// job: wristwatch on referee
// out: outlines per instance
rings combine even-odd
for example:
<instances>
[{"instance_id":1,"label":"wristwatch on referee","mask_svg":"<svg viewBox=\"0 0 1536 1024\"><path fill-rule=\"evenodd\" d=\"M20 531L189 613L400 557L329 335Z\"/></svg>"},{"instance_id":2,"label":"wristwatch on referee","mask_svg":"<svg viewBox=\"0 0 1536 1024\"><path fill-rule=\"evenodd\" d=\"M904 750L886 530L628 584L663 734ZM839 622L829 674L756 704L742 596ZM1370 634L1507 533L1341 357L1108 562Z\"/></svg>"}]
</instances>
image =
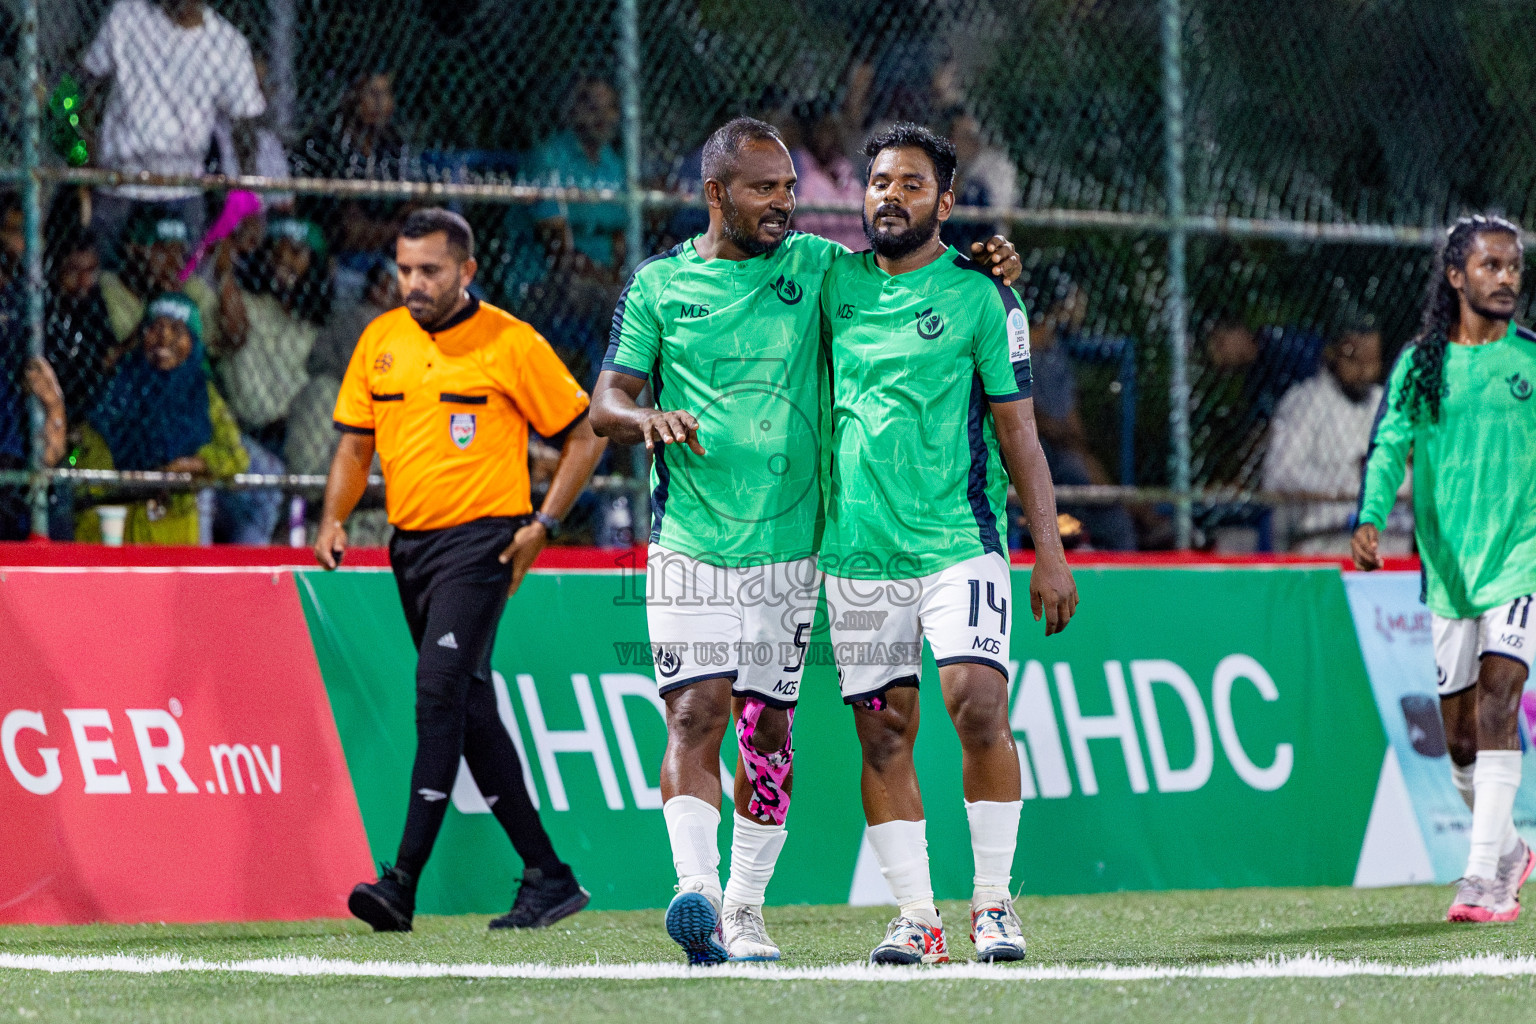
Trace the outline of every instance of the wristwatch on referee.
<instances>
[{"instance_id":1,"label":"wristwatch on referee","mask_svg":"<svg viewBox=\"0 0 1536 1024\"><path fill-rule=\"evenodd\" d=\"M542 511L535 511L533 518L544 526L547 536L550 540L554 540L559 536L560 530L560 520Z\"/></svg>"}]
</instances>

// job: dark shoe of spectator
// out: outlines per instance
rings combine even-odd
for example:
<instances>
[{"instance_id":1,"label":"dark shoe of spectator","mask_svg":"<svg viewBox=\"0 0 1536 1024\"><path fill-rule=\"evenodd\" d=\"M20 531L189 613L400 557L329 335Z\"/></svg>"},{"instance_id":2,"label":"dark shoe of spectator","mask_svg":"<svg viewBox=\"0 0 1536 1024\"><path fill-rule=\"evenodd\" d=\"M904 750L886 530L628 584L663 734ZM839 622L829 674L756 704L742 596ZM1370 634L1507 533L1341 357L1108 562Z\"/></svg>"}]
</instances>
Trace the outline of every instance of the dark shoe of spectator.
<instances>
[{"instance_id":1,"label":"dark shoe of spectator","mask_svg":"<svg viewBox=\"0 0 1536 1024\"><path fill-rule=\"evenodd\" d=\"M412 930L416 883L408 873L381 862L379 880L374 883L361 883L354 888L348 900L348 908L353 915L372 926L378 932L389 931L408 932Z\"/></svg>"},{"instance_id":2,"label":"dark shoe of spectator","mask_svg":"<svg viewBox=\"0 0 1536 1024\"><path fill-rule=\"evenodd\" d=\"M539 928L548 926L585 908L590 901L590 894L579 884L568 866L564 866L561 873L546 873L536 868L526 869L512 907L508 913L489 921L489 929L524 928Z\"/></svg>"}]
</instances>

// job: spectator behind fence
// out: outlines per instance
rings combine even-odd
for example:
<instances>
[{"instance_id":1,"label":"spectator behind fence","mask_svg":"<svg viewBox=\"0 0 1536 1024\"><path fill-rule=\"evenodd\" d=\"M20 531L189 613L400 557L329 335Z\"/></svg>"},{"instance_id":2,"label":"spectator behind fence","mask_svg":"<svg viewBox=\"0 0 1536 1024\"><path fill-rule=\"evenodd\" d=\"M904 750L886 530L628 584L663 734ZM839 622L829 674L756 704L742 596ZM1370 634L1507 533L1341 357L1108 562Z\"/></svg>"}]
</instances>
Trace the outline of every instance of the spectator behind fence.
<instances>
[{"instance_id":1,"label":"spectator behind fence","mask_svg":"<svg viewBox=\"0 0 1536 1024\"><path fill-rule=\"evenodd\" d=\"M535 319L577 379L590 388L607 343L609 324L622 282L621 274L626 254L627 207L619 201L581 202L545 200L528 209L513 206L508 212L504 226L514 248L531 235L544 254L543 267L520 268L525 280L508 282L514 287L529 285L529 300L522 304L522 314ZM613 86L599 78L579 80L572 91L568 119L570 128L547 139L529 154L522 176L531 184L552 187L623 190L626 185L625 165L615 145L619 126L618 98Z\"/></svg>"},{"instance_id":2,"label":"spectator behind fence","mask_svg":"<svg viewBox=\"0 0 1536 1024\"><path fill-rule=\"evenodd\" d=\"M373 70L356 76L342 95L330 123L308 136L291 159L298 175L344 179L395 180L407 179L410 160L404 138L394 122L396 107L391 74ZM397 228L411 205L384 199L329 199L312 197L297 204L301 213L326 227L335 255L333 294L347 303L360 299L368 269L381 256L392 252Z\"/></svg>"},{"instance_id":3,"label":"spectator behind fence","mask_svg":"<svg viewBox=\"0 0 1536 1024\"><path fill-rule=\"evenodd\" d=\"M100 276L100 287L114 334L119 342L127 342L139 328L148 298L161 293L182 293L195 302L207 331L202 337L207 345L218 347L219 301L212 288L197 275L190 276L183 284L179 277L188 257L191 235L185 222L167 207L143 206L136 210L126 232L122 273L107 271Z\"/></svg>"},{"instance_id":4,"label":"spectator behind fence","mask_svg":"<svg viewBox=\"0 0 1536 1024\"><path fill-rule=\"evenodd\" d=\"M218 376L229 405L242 429L273 451L281 451L289 407L308 379L305 366L324 319L326 302L324 275L325 245L320 230L312 221L280 217L267 223L265 240L248 261L233 268L229 282L222 289L225 338L218 352Z\"/></svg>"},{"instance_id":5,"label":"spectator behind fence","mask_svg":"<svg viewBox=\"0 0 1536 1024\"><path fill-rule=\"evenodd\" d=\"M247 469L249 459L239 440L238 426L207 377L199 307L184 295L169 293L157 297L149 305L139 343L122 361L80 434L78 468L181 472L226 479ZM199 541L199 516L196 495L186 490L130 503L123 536L127 543L196 545ZM76 540L100 542L100 518L93 507L76 516Z\"/></svg>"},{"instance_id":6,"label":"spectator behind fence","mask_svg":"<svg viewBox=\"0 0 1536 1024\"><path fill-rule=\"evenodd\" d=\"M95 235L87 229L76 229L54 244L51 288L47 307L45 355L57 371L70 423L81 423L94 405L122 351L115 336L100 285L100 263Z\"/></svg>"},{"instance_id":7,"label":"spectator behind fence","mask_svg":"<svg viewBox=\"0 0 1536 1024\"><path fill-rule=\"evenodd\" d=\"M987 142L980 121L963 109L951 111L948 120L948 134L956 149L957 165L954 187L957 205L993 208L1002 211L1018 205L1017 171L1006 151ZM1006 235L1008 226L1005 220L963 223L951 220L944 225L943 236L945 241L963 253L969 252L971 243L984 242L994 235Z\"/></svg>"},{"instance_id":8,"label":"spectator behind fence","mask_svg":"<svg viewBox=\"0 0 1536 1024\"><path fill-rule=\"evenodd\" d=\"M1271 424L1263 471L1263 486L1269 491L1316 495L1348 495L1346 501L1310 501L1280 508L1278 533L1285 548L1305 554L1349 554L1362 470L1382 392L1382 338L1374 318L1355 317L1345 322L1323 353L1323 370L1293 387L1281 397ZM1411 520L1399 523L1394 518L1382 538L1383 552L1397 554L1407 553L1411 543ZM1410 484L1405 482L1402 497L1408 495Z\"/></svg>"},{"instance_id":9,"label":"spectator behind fence","mask_svg":"<svg viewBox=\"0 0 1536 1024\"><path fill-rule=\"evenodd\" d=\"M852 113L809 107L798 112L803 144L791 154L797 177L795 191L798 204L805 205L844 203L859 207L863 202L866 183L862 167L857 167L847 154L849 147L848 133L857 129ZM796 213L793 227L839 242L856 252L869 248L860 213L808 213Z\"/></svg>"},{"instance_id":10,"label":"spectator behind fence","mask_svg":"<svg viewBox=\"0 0 1536 1024\"><path fill-rule=\"evenodd\" d=\"M45 407L44 464L54 466L63 455L66 427L64 400L54 373L47 361L28 357L27 301L22 272L24 249L19 199L13 194L0 193L0 469L26 469L31 449L27 394L36 395ZM25 540L31 527L26 486L0 486L0 540Z\"/></svg>"},{"instance_id":11,"label":"spectator behind fence","mask_svg":"<svg viewBox=\"0 0 1536 1024\"><path fill-rule=\"evenodd\" d=\"M306 366L309 380L290 406L288 431L284 449L284 457L290 473L326 475L340 438L334 427L333 414L343 378L355 347L364 329L376 318L401 304L395 263L381 259L369 272L367 288L361 301L337 306L316 341Z\"/></svg>"},{"instance_id":12,"label":"spectator behind fence","mask_svg":"<svg viewBox=\"0 0 1536 1024\"><path fill-rule=\"evenodd\" d=\"M1090 447L1080 414L1076 370L1059 340L1081 328L1086 316L1086 297L1080 288L1062 274L1044 288L1038 301L1049 304L1030 326L1030 357L1034 380L1035 416L1041 444L1050 467L1053 483L1064 485L1110 484L1114 482ZM1083 523L1093 547L1108 550L1136 550L1136 534L1130 515L1123 505L1074 505L1063 501L1061 509Z\"/></svg>"},{"instance_id":13,"label":"spectator behind fence","mask_svg":"<svg viewBox=\"0 0 1536 1024\"><path fill-rule=\"evenodd\" d=\"M111 84L99 125L96 161L103 167L128 173L146 172L165 175L201 175L217 119L221 114L233 120L244 167L252 169L250 120L266 109L247 40L231 24L199 0L115 0L82 62L97 91ZM172 204L195 244L200 238L207 219L199 189L130 185L98 191L92 224L106 245L114 247L136 201Z\"/></svg>"},{"instance_id":14,"label":"spectator behind fence","mask_svg":"<svg viewBox=\"0 0 1536 1024\"><path fill-rule=\"evenodd\" d=\"M218 155L218 172L231 177L241 175L243 162L256 175L271 178L286 178L292 174L287 152L279 132L269 86L267 60L259 56L253 61L258 85L267 105L265 111L251 122L249 134L250 156L248 161L240 160L241 142L237 140L236 124L226 115L220 115L214 127L214 140ZM296 198L292 192L269 192L262 195L264 208L275 213L291 213Z\"/></svg>"}]
</instances>

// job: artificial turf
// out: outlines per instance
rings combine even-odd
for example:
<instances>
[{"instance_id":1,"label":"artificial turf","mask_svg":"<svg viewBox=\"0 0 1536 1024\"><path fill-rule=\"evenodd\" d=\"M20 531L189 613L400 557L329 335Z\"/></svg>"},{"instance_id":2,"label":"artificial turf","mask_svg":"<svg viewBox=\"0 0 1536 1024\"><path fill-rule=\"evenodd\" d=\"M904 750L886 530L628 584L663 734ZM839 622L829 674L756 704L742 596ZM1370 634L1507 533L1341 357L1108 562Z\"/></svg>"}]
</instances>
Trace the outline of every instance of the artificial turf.
<instances>
[{"instance_id":1,"label":"artificial turf","mask_svg":"<svg viewBox=\"0 0 1536 1024\"><path fill-rule=\"evenodd\" d=\"M658 981L315 978L225 973L125 974L0 970L0 1020L181 1021L561 1020L748 1021L918 1021L985 1018L1090 1021L1307 1020L1467 1020L1505 1010L1520 1012L1536 992L1536 978L1457 978L1183 979L1127 982L1064 980L1019 982L941 978L945 967L933 967L934 980L911 984L850 981L695 979ZM1526 920L1505 926L1448 925L1443 920L1448 887L1385 889L1283 889L1121 894L1019 899L1033 965L1203 965L1309 953L1414 966L1477 954L1536 954L1536 927ZM487 934L484 917L420 917L411 935L375 935L356 923L336 921L234 925L15 927L0 929L0 954L167 954L213 961L292 956L426 963L535 963L565 965L678 962L681 955L663 934L659 911L585 913L540 932ZM861 963L882 933L889 909L832 906L768 908L769 929L785 951L784 966L813 967ZM963 904L942 904L954 959L970 959Z\"/></svg>"}]
</instances>

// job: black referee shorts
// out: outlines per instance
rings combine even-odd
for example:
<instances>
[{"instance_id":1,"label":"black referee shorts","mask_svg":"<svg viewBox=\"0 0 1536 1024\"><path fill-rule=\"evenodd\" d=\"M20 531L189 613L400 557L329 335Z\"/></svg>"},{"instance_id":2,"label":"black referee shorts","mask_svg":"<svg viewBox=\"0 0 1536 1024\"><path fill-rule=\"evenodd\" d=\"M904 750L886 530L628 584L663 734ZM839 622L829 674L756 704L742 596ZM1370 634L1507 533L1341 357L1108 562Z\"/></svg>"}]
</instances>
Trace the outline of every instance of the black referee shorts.
<instances>
[{"instance_id":1,"label":"black referee shorts","mask_svg":"<svg viewBox=\"0 0 1536 1024\"><path fill-rule=\"evenodd\" d=\"M396 530L389 545L391 564L410 633L419 654L419 665L438 664L489 683L490 661L497 626L506 602L513 566L499 563L498 557L521 527L531 521L531 516L480 518L454 527L424 531Z\"/></svg>"}]
</instances>

